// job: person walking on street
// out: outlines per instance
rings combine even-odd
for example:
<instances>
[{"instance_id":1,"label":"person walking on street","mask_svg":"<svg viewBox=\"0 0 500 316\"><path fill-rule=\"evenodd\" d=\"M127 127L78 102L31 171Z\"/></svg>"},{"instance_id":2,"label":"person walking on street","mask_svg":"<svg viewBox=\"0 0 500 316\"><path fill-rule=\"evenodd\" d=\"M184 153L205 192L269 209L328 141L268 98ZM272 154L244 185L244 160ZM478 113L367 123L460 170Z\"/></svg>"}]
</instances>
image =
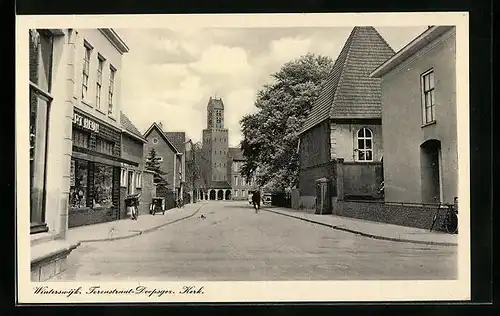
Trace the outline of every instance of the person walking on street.
<instances>
[{"instance_id":1,"label":"person walking on street","mask_svg":"<svg viewBox=\"0 0 500 316\"><path fill-rule=\"evenodd\" d=\"M260 192L261 191L257 190L253 192L252 199L253 205L257 214L260 209L260 203L261 199Z\"/></svg>"}]
</instances>

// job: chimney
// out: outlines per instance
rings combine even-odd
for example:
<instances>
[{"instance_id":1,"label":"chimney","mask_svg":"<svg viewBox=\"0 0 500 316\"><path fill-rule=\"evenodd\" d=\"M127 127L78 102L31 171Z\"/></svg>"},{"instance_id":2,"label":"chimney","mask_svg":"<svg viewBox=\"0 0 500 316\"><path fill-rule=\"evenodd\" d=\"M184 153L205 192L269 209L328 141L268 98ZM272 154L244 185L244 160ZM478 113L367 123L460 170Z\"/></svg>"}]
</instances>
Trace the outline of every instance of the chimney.
<instances>
[{"instance_id":1,"label":"chimney","mask_svg":"<svg viewBox=\"0 0 500 316\"><path fill-rule=\"evenodd\" d=\"M162 129L163 131L163 126L162 121L159 121L158 124L161 130Z\"/></svg>"}]
</instances>

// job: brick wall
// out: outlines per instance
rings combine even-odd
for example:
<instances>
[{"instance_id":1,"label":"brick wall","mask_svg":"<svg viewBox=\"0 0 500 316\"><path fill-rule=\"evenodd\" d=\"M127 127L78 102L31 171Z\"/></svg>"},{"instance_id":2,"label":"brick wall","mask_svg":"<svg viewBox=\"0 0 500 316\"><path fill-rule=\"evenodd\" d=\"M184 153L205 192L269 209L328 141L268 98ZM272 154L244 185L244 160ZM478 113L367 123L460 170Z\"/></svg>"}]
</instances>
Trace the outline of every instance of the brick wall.
<instances>
[{"instance_id":1,"label":"brick wall","mask_svg":"<svg viewBox=\"0 0 500 316\"><path fill-rule=\"evenodd\" d=\"M378 198L380 197L378 191L383 180L383 174L382 163L353 163L355 162L345 163L338 162L343 169L341 181L343 188L344 198L355 197Z\"/></svg>"},{"instance_id":2,"label":"brick wall","mask_svg":"<svg viewBox=\"0 0 500 316\"><path fill-rule=\"evenodd\" d=\"M131 137L126 134L122 134L121 155L122 158L139 163L139 169L144 165L144 160L143 143Z\"/></svg>"},{"instance_id":3,"label":"brick wall","mask_svg":"<svg viewBox=\"0 0 500 316\"><path fill-rule=\"evenodd\" d=\"M434 215L436 214L437 206L429 205L395 204L379 202L349 201L340 201L334 204L333 213L335 215L366 220L419 228L430 229ZM433 229L440 230L441 224L444 219L445 210L441 210L440 213L442 215L435 224Z\"/></svg>"},{"instance_id":4,"label":"brick wall","mask_svg":"<svg viewBox=\"0 0 500 316\"><path fill-rule=\"evenodd\" d=\"M100 223L106 222L113 221L118 219L118 213L117 209L113 208L93 208L95 209L87 208L82 209L73 209L69 212L68 227L70 228Z\"/></svg>"}]
</instances>

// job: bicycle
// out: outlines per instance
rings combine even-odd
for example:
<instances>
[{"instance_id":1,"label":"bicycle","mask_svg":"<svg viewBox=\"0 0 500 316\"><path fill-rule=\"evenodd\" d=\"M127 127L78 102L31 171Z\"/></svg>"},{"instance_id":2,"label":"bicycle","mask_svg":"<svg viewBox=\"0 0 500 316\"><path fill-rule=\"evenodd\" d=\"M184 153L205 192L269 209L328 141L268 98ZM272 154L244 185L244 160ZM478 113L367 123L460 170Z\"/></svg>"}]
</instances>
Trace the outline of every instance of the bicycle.
<instances>
[{"instance_id":1,"label":"bicycle","mask_svg":"<svg viewBox=\"0 0 500 316\"><path fill-rule=\"evenodd\" d=\"M458 210L451 204L439 204L435 215L434 215L430 231L432 231L437 220L441 215L440 214L441 206L445 206L446 208L445 218L441 224L441 229L445 230L447 233L454 234L458 233Z\"/></svg>"}]
</instances>

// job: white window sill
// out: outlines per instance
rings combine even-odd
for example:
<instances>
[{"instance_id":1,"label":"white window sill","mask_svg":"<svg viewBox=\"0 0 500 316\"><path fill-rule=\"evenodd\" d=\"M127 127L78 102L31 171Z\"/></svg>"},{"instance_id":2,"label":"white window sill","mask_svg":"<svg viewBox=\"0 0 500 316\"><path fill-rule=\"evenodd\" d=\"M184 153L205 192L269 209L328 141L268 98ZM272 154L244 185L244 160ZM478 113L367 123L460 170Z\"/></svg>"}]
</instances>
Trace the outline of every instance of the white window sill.
<instances>
[{"instance_id":1,"label":"white window sill","mask_svg":"<svg viewBox=\"0 0 500 316\"><path fill-rule=\"evenodd\" d=\"M422 124L421 128L422 128L436 124L436 120L426 123Z\"/></svg>"},{"instance_id":2,"label":"white window sill","mask_svg":"<svg viewBox=\"0 0 500 316\"><path fill-rule=\"evenodd\" d=\"M102 115L106 115L106 113L102 110L98 108L96 108L97 112L101 113Z\"/></svg>"},{"instance_id":3,"label":"white window sill","mask_svg":"<svg viewBox=\"0 0 500 316\"><path fill-rule=\"evenodd\" d=\"M84 100L86 99L82 99L81 102L82 103L87 106L91 108L93 108L93 106L89 103L91 102Z\"/></svg>"}]
</instances>

